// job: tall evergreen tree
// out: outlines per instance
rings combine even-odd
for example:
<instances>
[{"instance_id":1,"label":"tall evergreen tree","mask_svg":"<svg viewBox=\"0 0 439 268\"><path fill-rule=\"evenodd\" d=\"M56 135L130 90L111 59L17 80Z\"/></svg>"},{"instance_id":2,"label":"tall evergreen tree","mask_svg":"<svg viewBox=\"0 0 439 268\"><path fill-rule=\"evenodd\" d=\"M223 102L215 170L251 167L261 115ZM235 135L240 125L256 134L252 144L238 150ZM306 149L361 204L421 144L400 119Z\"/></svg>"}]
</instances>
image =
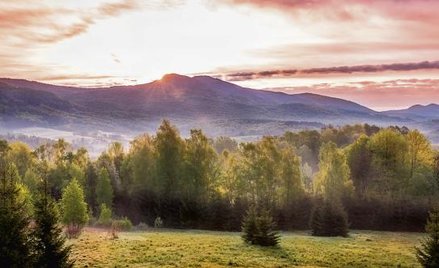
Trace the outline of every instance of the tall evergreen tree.
<instances>
[{"instance_id":1,"label":"tall evergreen tree","mask_svg":"<svg viewBox=\"0 0 439 268\"><path fill-rule=\"evenodd\" d=\"M69 246L65 246L65 238L62 233L62 229L59 223L59 214L55 203L48 193L48 189L47 176L43 175L43 182L41 186L41 192L39 197L35 203L34 215L35 223L35 227L33 231L33 236L35 240L35 266L44 268L67 267L73 267L73 262L69 260L70 248Z\"/></svg>"},{"instance_id":2,"label":"tall evergreen tree","mask_svg":"<svg viewBox=\"0 0 439 268\"><path fill-rule=\"evenodd\" d=\"M426 227L426 229L428 236L422 244L420 248L417 248L417 258L423 267L428 268L434 268L439 267L439 209L430 214Z\"/></svg>"},{"instance_id":3,"label":"tall evergreen tree","mask_svg":"<svg viewBox=\"0 0 439 268\"><path fill-rule=\"evenodd\" d=\"M5 155L9 149L7 142L0 140L0 267L31 267L32 259L28 228L29 222L25 209L25 205L19 201L19 193L17 171L15 166L6 162Z\"/></svg>"}]
</instances>

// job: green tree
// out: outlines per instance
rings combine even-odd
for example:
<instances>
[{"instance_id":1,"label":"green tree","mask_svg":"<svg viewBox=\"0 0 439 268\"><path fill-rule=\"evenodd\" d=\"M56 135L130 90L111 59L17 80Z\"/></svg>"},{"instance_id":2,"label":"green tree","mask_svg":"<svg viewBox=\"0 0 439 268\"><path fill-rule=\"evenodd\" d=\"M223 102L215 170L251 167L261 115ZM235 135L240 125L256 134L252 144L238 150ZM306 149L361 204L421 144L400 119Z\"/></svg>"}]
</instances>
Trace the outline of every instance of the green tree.
<instances>
[{"instance_id":1,"label":"green tree","mask_svg":"<svg viewBox=\"0 0 439 268\"><path fill-rule=\"evenodd\" d=\"M34 242L35 246L35 267L73 267L73 261L69 260L70 250L70 246L65 246L65 238L62 233L62 229L59 223L59 215L56 203L50 196L48 193L48 188L47 177L44 177L39 197L35 203L35 212L34 214L35 226L32 233L35 240Z\"/></svg>"},{"instance_id":2,"label":"green tree","mask_svg":"<svg viewBox=\"0 0 439 268\"><path fill-rule=\"evenodd\" d=\"M348 233L348 226L347 215L341 203L342 202L331 200L321 200L317 204L313 209L311 215L310 224L311 230L313 236L341 236L346 237Z\"/></svg>"},{"instance_id":3,"label":"green tree","mask_svg":"<svg viewBox=\"0 0 439 268\"><path fill-rule=\"evenodd\" d=\"M358 195L362 197L366 194L369 184L371 180L372 166L372 153L369 147L369 139L366 135L362 135L352 144L348 147L347 152L347 159L348 163L351 173L351 177L356 191Z\"/></svg>"},{"instance_id":4,"label":"green tree","mask_svg":"<svg viewBox=\"0 0 439 268\"><path fill-rule=\"evenodd\" d=\"M18 172L15 165L11 164L6 161L6 155L9 150L9 147L6 141L0 140L0 267L30 267L32 262L31 248L30 246L28 224L29 226L29 219L27 216L25 205L19 201Z\"/></svg>"},{"instance_id":5,"label":"green tree","mask_svg":"<svg viewBox=\"0 0 439 268\"><path fill-rule=\"evenodd\" d=\"M98 204L104 204L109 208L111 208L113 204L113 190L108 172L105 168L101 168L98 179L96 187L96 200Z\"/></svg>"},{"instance_id":6,"label":"green tree","mask_svg":"<svg viewBox=\"0 0 439 268\"><path fill-rule=\"evenodd\" d=\"M84 190L86 198L86 201L90 210L96 215L98 209L98 204L96 200L96 187L98 179L98 171L96 167L95 163L89 162L88 161L85 173L85 185Z\"/></svg>"},{"instance_id":7,"label":"green tree","mask_svg":"<svg viewBox=\"0 0 439 268\"><path fill-rule=\"evenodd\" d=\"M111 208L107 207L106 204L101 204L100 208L100 212L98 220L98 224L105 226L110 226L112 221L112 213Z\"/></svg>"},{"instance_id":8,"label":"green tree","mask_svg":"<svg viewBox=\"0 0 439 268\"><path fill-rule=\"evenodd\" d=\"M281 156L281 161L277 164L279 164L279 184L277 190L280 195L280 204L289 204L304 194L304 184L302 180L301 171L301 163L299 157L295 153L292 147L288 146L280 150Z\"/></svg>"},{"instance_id":9,"label":"green tree","mask_svg":"<svg viewBox=\"0 0 439 268\"><path fill-rule=\"evenodd\" d=\"M152 190L156 192L158 191L159 183L156 179L155 166L156 168L156 155L154 146L154 142L151 136L145 134L134 139L131 143L129 152L125 157L121 167L122 181L123 188L129 193L140 191L146 189Z\"/></svg>"},{"instance_id":10,"label":"green tree","mask_svg":"<svg viewBox=\"0 0 439 268\"><path fill-rule=\"evenodd\" d=\"M279 242L280 237L278 232L274 230L276 226L275 222L274 222L269 210L265 209L258 210L253 204L248 210L242 224L242 231L243 233L242 238L246 243L255 245L266 246L276 246Z\"/></svg>"},{"instance_id":11,"label":"green tree","mask_svg":"<svg viewBox=\"0 0 439 268\"><path fill-rule=\"evenodd\" d=\"M410 174L409 173L409 168L407 164L408 149L408 145L407 141L402 134L395 130L391 129L385 129L381 130L370 138L370 148L373 154L372 164L373 168L372 175L374 179L371 183L372 190L380 196L388 195L393 196L399 196L404 194L409 185Z\"/></svg>"},{"instance_id":12,"label":"green tree","mask_svg":"<svg viewBox=\"0 0 439 268\"><path fill-rule=\"evenodd\" d=\"M184 141L182 140L178 131L175 127L171 125L169 121L165 120L164 119L157 132L155 140L155 145L157 157L156 156L157 178L156 184L159 186L159 191L163 196L170 197L175 196L181 193L182 175L182 168L184 152Z\"/></svg>"},{"instance_id":13,"label":"green tree","mask_svg":"<svg viewBox=\"0 0 439 268\"><path fill-rule=\"evenodd\" d=\"M408 153L410 168L410 176L412 179L414 175L419 166L427 165L431 165L433 161L433 157L434 157L432 148L429 140L422 134L417 130L412 130L414 131L409 131L406 137L408 144Z\"/></svg>"},{"instance_id":14,"label":"green tree","mask_svg":"<svg viewBox=\"0 0 439 268\"><path fill-rule=\"evenodd\" d=\"M426 226L426 230L428 234L428 236L423 242L420 248L416 248L417 258L418 260L424 268L434 268L439 267L439 211L436 210L430 213L428 221Z\"/></svg>"},{"instance_id":15,"label":"green tree","mask_svg":"<svg viewBox=\"0 0 439 268\"><path fill-rule=\"evenodd\" d=\"M211 197L215 176L217 155L206 136L202 132L201 130L191 130L191 134L190 138L186 140L186 152L184 158L185 182L184 184L185 194L187 198L201 202L207 202L210 195Z\"/></svg>"},{"instance_id":16,"label":"green tree","mask_svg":"<svg viewBox=\"0 0 439 268\"><path fill-rule=\"evenodd\" d=\"M350 171L344 153L338 149L335 143L331 142L322 145L320 153L319 172L317 173L316 184L315 188L318 193L322 194L326 199L338 201L343 195L353 190L353 185L350 179Z\"/></svg>"},{"instance_id":17,"label":"green tree","mask_svg":"<svg viewBox=\"0 0 439 268\"><path fill-rule=\"evenodd\" d=\"M119 142L114 142L112 143L111 143L108 149L108 155L110 158L112 162L113 162L117 172L120 173L123 161L125 156L123 144Z\"/></svg>"},{"instance_id":18,"label":"green tree","mask_svg":"<svg viewBox=\"0 0 439 268\"><path fill-rule=\"evenodd\" d=\"M37 194L38 190L39 178L35 171L32 169L28 169L25 173L24 177L22 179L23 184L27 187L32 195Z\"/></svg>"},{"instance_id":19,"label":"green tree","mask_svg":"<svg viewBox=\"0 0 439 268\"><path fill-rule=\"evenodd\" d=\"M84 195L83 190L77 180L73 179L67 186L63 191L61 202L62 214L62 222L74 231L74 235L78 235L81 229L88 221L87 205L84 199Z\"/></svg>"},{"instance_id":20,"label":"green tree","mask_svg":"<svg viewBox=\"0 0 439 268\"><path fill-rule=\"evenodd\" d=\"M353 190L353 186L349 176L350 176L349 168L347 164L345 155L333 142L329 142L322 145L320 153L319 171L317 175L316 187L317 193L323 195L323 201L316 204L311 215L311 221L310 223L313 235L320 236L346 236L348 232L347 214L345 211L341 201L342 197Z\"/></svg>"},{"instance_id":21,"label":"green tree","mask_svg":"<svg viewBox=\"0 0 439 268\"><path fill-rule=\"evenodd\" d=\"M14 163L17 167L18 172L21 178L23 178L27 170L29 170L32 166L34 162L34 157L31 150L27 144L20 142L15 142L10 144L10 149L8 153L8 160L12 163Z\"/></svg>"}]
</instances>

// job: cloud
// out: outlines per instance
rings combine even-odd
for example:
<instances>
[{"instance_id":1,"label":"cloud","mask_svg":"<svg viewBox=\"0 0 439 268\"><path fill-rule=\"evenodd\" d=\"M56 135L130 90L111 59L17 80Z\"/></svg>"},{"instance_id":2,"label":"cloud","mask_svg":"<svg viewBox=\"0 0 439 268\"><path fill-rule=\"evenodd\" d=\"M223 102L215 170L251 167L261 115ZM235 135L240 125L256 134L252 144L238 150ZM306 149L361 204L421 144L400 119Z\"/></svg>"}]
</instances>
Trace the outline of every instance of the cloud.
<instances>
[{"instance_id":1,"label":"cloud","mask_svg":"<svg viewBox=\"0 0 439 268\"><path fill-rule=\"evenodd\" d=\"M50 6L46 5L44 1L26 0L13 1L0 4L0 35L2 39L0 43L0 74L3 76L13 76L25 72L27 77L42 80L50 73L59 73L59 70L64 68L58 64L52 64L43 68L32 61L36 51L51 45L77 36L86 32L95 24L99 21L114 17L120 16L126 12L134 11L143 7L135 0L122 0L109 2L106 0L94 6L68 6L68 3L58 3Z\"/></svg>"},{"instance_id":2,"label":"cloud","mask_svg":"<svg viewBox=\"0 0 439 268\"><path fill-rule=\"evenodd\" d=\"M87 9L71 9L59 7L47 7L42 5L39 7L15 7L5 8L0 11L0 35L7 36L14 40L14 44L22 44L30 41L40 43L52 43L61 41L81 34L85 32L94 24L99 20L121 15L123 12L135 10L140 7L135 0L123 0L118 2L103 3L95 8Z\"/></svg>"},{"instance_id":3,"label":"cloud","mask_svg":"<svg viewBox=\"0 0 439 268\"><path fill-rule=\"evenodd\" d=\"M133 10L138 8L139 4L134 0L124 0L124 1L113 3L105 3L100 6L97 11L101 16L106 17L118 16L119 15L123 12Z\"/></svg>"},{"instance_id":4,"label":"cloud","mask_svg":"<svg viewBox=\"0 0 439 268\"><path fill-rule=\"evenodd\" d=\"M434 0L382 0L378 1L370 0L220 0L221 3L234 6L239 5L249 6L261 9L274 9L288 14L295 17L299 15L318 17L323 15L327 18L338 18L344 20L367 19L367 15L378 12L396 18L403 20L438 20L435 9L439 4ZM314 14L309 14L310 10Z\"/></svg>"},{"instance_id":5,"label":"cloud","mask_svg":"<svg viewBox=\"0 0 439 268\"><path fill-rule=\"evenodd\" d=\"M267 88L270 90L284 92L292 94L303 93L312 93L341 98L351 100L371 108L379 110L383 110L399 108L405 108L417 104L422 104L439 103L439 79L399 79L381 82L369 81L354 82L343 85L328 83L318 84L300 87L285 87Z\"/></svg>"},{"instance_id":6,"label":"cloud","mask_svg":"<svg viewBox=\"0 0 439 268\"><path fill-rule=\"evenodd\" d=\"M311 75L345 74L360 73L377 73L389 71L413 71L418 70L439 69L439 61L422 61L424 62L408 63L395 63L391 64L369 65L345 66L340 66L319 68L299 69L268 70L264 71L248 72L239 72L220 74L212 74L216 77L220 77L229 81L239 81L268 78L277 78L300 77Z\"/></svg>"}]
</instances>

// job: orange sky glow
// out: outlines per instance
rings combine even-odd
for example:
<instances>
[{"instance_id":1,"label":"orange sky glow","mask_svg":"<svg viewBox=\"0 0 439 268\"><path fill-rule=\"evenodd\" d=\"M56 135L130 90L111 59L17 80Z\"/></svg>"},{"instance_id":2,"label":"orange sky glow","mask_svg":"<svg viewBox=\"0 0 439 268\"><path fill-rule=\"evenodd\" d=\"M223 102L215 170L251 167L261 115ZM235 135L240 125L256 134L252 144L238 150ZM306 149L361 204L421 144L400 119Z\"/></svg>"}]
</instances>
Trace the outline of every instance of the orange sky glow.
<instances>
[{"instance_id":1,"label":"orange sky glow","mask_svg":"<svg viewBox=\"0 0 439 268\"><path fill-rule=\"evenodd\" d=\"M310 92L348 99L378 110L408 107L414 104L439 103L439 15L439 1L431 0L288 0L95 0L58 1L54 0L17 0L0 2L0 77L20 78L63 85L86 86L105 86L144 83L159 78L168 72L189 75L211 75L244 86L260 89L269 89L291 93Z\"/></svg>"}]
</instances>

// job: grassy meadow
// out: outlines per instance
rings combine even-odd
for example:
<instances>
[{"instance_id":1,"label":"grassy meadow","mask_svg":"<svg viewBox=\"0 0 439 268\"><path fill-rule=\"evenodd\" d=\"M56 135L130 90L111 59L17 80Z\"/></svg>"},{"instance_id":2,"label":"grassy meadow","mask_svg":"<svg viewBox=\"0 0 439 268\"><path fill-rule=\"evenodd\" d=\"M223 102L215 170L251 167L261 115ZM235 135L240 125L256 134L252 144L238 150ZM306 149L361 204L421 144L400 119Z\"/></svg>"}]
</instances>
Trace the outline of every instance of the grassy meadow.
<instances>
[{"instance_id":1,"label":"grassy meadow","mask_svg":"<svg viewBox=\"0 0 439 268\"><path fill-rule=\"evenodd\" d=\"M87 229L78 239L70 240L72 247L72 257L76 262L76 267L420 267L416 260L414 248L422 238L422 234L414 233L379 232L367 231L352 231L349 238L331 238L313 237L305 232L283 232L279 248L263 248L256 246L250 246L243 243L239 233L202 231L167 230L119 233L119 239L112 239L110 234L105 231L97 229Z\"/></svg>"}]
</instances>

